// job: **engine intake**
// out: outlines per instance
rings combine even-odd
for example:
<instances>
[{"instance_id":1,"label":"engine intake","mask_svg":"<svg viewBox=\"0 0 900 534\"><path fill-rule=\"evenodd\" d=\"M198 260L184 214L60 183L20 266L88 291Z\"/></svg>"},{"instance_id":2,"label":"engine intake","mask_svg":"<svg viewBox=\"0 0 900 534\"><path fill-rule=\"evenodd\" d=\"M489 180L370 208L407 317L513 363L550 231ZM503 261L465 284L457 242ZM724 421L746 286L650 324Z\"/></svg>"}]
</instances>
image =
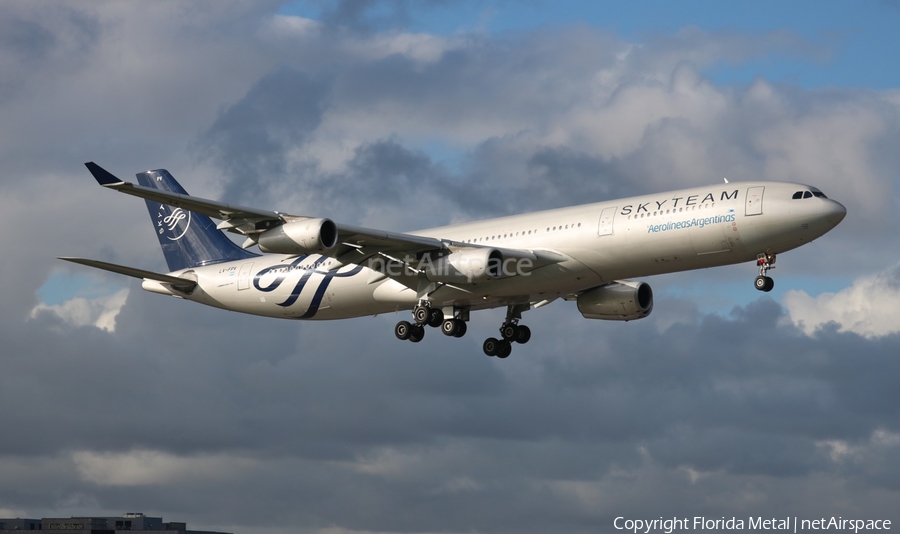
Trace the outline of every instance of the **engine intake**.
<instances>
[{"instance_id":1,"label":"engine intake","mask_svg":"<svg viewBox=\"0 0 900 534\"><path fill-rule=\"evenodd\" d=\"M615 281L615 282L589 290L579 296L577 300L577 307L585 318L608 320L619 320L626 321L640 319L646 317L652 312L653 304L653 297L652 290L649 284L643 282Z\"/></svg>"},{"instance_id":2,"label":"engine intake","mask_svg":"<svg viewBox=\"0 0 900 534\"><path fill-rule=\"evenodd\" d=\"M261 233L257 240L260 250L269 253L301 254L302 253L320 253L329 251L337 245L338 235L336 224L328 218L314 218L298 221L292 221Z\"/></svg>"}]
</instances>

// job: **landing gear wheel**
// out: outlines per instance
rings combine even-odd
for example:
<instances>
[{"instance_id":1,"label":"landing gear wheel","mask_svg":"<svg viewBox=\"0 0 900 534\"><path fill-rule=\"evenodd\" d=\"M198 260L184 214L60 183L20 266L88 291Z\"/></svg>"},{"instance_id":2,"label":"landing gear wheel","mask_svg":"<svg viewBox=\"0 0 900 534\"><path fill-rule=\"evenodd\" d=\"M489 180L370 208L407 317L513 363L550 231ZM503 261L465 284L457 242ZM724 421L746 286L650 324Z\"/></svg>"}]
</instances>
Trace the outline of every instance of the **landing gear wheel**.
<instances>
[{"instance_id":1,"label":"landing gear wheel","mask_svg":"<svg viewBox=\"0 0 900 534\"><path fill-rule=\"evenodd\" d=\"M497 356L499 351L501 347L501 342L495 338L491 337L486 339L483 344L483 349L484 353L488 356Z\"/></svg>"},{"instance_id":2,"label":"landing gear wheel","mask_svg":"<svg viewBox=\"0 0 900 534\"><path fill-rule=\"evenodd\" d=\"M420 342L424 337L425 331L424 327L420 325L416 325L411 327L411 332L409 338L410 342L416 343Z\"/></svg>"},{"instance_id":3,"label":"landing gear wheel","mask_svg":"<svg viewBox=\"0 0 900 534\"><path fill-rule=\"evenodd\" d=\"M455 336L460 324L465 324L455 319L448 319L443 321L441 325L441 330L445 335L450 336Z\"/></svg>"},{"instance_id":4,"label":"landing gear wheel","mask_svg":"<svg viewBox=\"0 0 900 534\"><path fill-rule=\"evenodd\" d=\"M412 332L412 325L407 321L400 321L395 325L394 332L396 337L401 340L405 340L409 339Z\"/></svg>"},{"instance_id":5,"label":"landing gear wheel","mask_svg":"<svg viewBox=\"0 0 900 534\"><path fill-rule=\"evenodd\" d=\"M496 356L499 358L504 359L508 357L511 353L512 349L511 345L508 341L504 341L500 343L500 347Z\"/></svg>"},{"instance_id":6,"label":"landing gear wheel","mask_svg":"<svg viewBox=\"0 0 900 534\"><path fill-rule=\"evenodd\" d=\"M530 328L524 325L518 325L518 331L516 337L514 341L520 344L524 344L528 342L531 337L531 333Z\"/></svg>"},{"instance_id":7,"label":"landing gear wheel","mask_svg":"<svg viewBox=\"0 0 900 534\"><path fill-rule=\"evenodd\" d=\"M429 313L427 324L432 327L441 327L444 320L444 315L442 311L443 310L432 308Z\"/></svg>"},{"instance_id":8,"label":"landing gear wheel","mask_svg":"<svg viewBox=\"0 0 900 534\"><path fill-rule=\"evenodd\" d=\"M755 282L755 288L760 291L767 292L771 291L774 287L774 280L769 277L760 275L756 277Z\"/></svg>"},{"instance_id":9,"label":"landing gear wheel","mask_svg":"<svg viewBox=\"0 0 900 534\"><path fill-rule=\"evenodd\" d=\"M515 324L509 323L502 326L500 330L501 335L504 341L508 341L516 339L519 331L519 327Z\"/></svg>"},{"instance_id":10,"label":"landing gear wheel","mask_svg":"<svg viewBox=\"0 0 900 534\"><path fill-rule=\"evenodd\" d=\"M460 338L467 332L467 326L465 322L459 319L450 318L452 319L445 319L441 325L441 330L445 335Z\"/></svg>"},{"instance_id":11,"label":"landing gear wheel","mask_svg":"<svg viewBox=\"0 0 900 534\"><path fill-rule=\"evenodd\" d=\"M430 317L430 308L423 306L416 306L413 311L413 317L417 325L422 325L427 323Z\"/></svg>"},{"instance_id":12,"label":"landing gear wheel","mask_svg":"<svg viewBox=\"0 0 900 534\"><path fill-rule=\"evenodd\" d=\"M454 337L460 338L464 336L467 331L467 326L466 322L461 320L457 319L458 324L456 334L455 332Z\"/></svg>"}]
</instances>

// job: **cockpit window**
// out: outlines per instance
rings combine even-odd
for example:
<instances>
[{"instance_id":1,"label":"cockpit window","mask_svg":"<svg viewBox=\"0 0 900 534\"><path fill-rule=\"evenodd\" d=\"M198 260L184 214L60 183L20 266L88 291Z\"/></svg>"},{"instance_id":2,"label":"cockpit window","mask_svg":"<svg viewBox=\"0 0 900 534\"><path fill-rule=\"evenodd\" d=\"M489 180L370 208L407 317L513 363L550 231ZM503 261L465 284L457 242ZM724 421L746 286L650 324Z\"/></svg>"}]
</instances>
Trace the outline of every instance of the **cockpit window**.
<instances>
[{"instance_id":1,"label":"cockpit window","mask_svg":"<svg viewBox=\"0 0 900 534\"><path fill-rule=\"evenodd\" d=\"M797 191L792 195L792 199L804 199L816 197L817 198L827 198L825 194L820 191L816 190L808 190L806 191Z\"/></svg>"}]
</instances>

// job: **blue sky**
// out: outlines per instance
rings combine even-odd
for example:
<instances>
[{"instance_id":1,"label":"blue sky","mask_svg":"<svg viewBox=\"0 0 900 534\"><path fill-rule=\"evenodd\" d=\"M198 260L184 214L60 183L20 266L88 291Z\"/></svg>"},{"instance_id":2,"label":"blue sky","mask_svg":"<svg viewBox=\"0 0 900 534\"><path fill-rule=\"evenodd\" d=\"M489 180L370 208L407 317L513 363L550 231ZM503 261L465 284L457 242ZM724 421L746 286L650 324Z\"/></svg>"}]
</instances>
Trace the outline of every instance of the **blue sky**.
<instances>
[{"instance_id":1,"label":"blue sky","mask_svg":"<svg viewBox=\"0 0 900 534\"><path fill-rule=\"evenodd\" d=\"M694 26L708 30L763 32L785 30L803 37L821 47L821 52L814 57L795 57L775 54L736 65L719 64L705 73L715 80L724 83L749 83L757 76L810 88L823 87L867 87L875 90L900 87L900 31L900 2L885 0L865 0L857 2L830 0L730 2L692 0L681 2L654 0L638 2L597 2L570 0L546 1L537 0L496 2L464 0L459 2L429 2L427 8L416 2L400 3L409 10L407 30L445 35L463 31L483 30L493 34L531 30L550 26L565 27L583 24L612 32L627 40L641 41L657 33L671 33ZM315 18L322 17L323 3L301 0L283 5L282 13ZM384 20L393 10L389 2L372 10L376 20Z\"/></svg>"}]
</instances>

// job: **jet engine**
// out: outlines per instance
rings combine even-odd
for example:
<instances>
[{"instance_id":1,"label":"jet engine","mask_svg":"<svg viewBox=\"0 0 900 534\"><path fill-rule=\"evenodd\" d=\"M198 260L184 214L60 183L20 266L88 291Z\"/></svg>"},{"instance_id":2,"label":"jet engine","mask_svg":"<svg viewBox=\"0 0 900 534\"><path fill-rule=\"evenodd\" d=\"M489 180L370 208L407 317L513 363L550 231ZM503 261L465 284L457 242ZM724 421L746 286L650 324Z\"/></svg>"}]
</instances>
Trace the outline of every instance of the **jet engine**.
<instances>
[{"instance_id":1,"label":"jet engine","mask_svg":"<svg viewBox=\"0 0 900 534\"><path fill-rule=\"evenodd\" d=\"M289 222L261 233L256 240L261 251L269 253L299 254L312 253L322 253L332 249L337 244L338 232L334 222L326 218L312 218L303 220Z\"/></svg>"},{"instance_id":2,"label":"jet engine","mask_svg":"<svg viewBox=\"0 0 900 534\"><path fill-rule=\"evenodd\" d=\"M504 257L500 250L489 248L478 248L454 252L448 255L432 259L426 256L418 267L423 270L427 279L432 282L473 284L499 278L511 274L504 272Z\"/></svg>"},{"instance_id":3,"label":"jet engine","mask_svg":"<svg viewBox=\"0 0 900 534\"><path fill-rule=\"evenodd\" d=\"M595 319L628 321L646 317L651 313L653 306L653 297L652 290L649 284L642 282L620 281L615 282L589 290L578 296L577 301L577 307L585 318Z\"/></svg>"}]
</instances>

